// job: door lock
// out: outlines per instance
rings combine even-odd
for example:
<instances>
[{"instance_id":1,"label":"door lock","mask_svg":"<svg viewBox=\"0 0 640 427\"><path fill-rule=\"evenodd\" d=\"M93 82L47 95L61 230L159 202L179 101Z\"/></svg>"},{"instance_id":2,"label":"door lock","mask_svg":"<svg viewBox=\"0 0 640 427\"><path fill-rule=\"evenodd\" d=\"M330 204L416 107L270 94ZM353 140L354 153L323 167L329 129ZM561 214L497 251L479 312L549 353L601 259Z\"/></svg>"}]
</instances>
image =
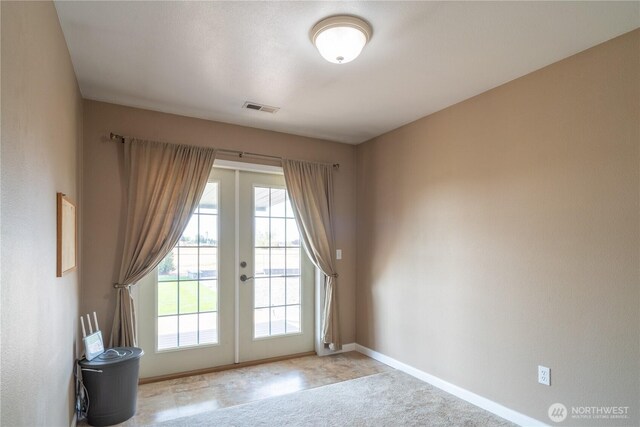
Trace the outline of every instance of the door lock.
<instances>
[{"instance_id":1,"label":"door lock","mask_svg":"<svg viewBox=\"0 0 640 427\"><path fill-rule=\"evenodd\" d=\"M247 262L246 261L243 261L240 263L240 267L245 268L247 266Z\"/></svg>"},{"instance_id":2,"label":"door lock","mask_svg":"<svg viewBox=\"0 0 640 427\"><path fill-rule=\"evenodd\" d=\"M243 282L245 282L254 278L253 276L249 277L246 275L244 274L240 276L240 280Z\"/></svg>"}]
</instances>

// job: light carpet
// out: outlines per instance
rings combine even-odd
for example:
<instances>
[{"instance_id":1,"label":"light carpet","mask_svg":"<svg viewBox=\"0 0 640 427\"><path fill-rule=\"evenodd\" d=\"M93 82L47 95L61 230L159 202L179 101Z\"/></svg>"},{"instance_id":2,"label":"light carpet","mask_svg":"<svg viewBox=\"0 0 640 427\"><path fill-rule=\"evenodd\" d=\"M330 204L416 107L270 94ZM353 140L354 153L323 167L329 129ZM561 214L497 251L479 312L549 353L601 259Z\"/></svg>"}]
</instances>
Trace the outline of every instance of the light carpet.
<instances>
[{"instance_id":1,"label":"light carpet","mask_svg":"<svg viewBox=\"0 0 640 427\"><path fill-rule=\"evenodd\" d=\"M213 426L426 426L512 426L515 425L488 412L400 371L391 371L271 398L164 422L159 426L186 427Z\"/></svg>"}]
</instances>

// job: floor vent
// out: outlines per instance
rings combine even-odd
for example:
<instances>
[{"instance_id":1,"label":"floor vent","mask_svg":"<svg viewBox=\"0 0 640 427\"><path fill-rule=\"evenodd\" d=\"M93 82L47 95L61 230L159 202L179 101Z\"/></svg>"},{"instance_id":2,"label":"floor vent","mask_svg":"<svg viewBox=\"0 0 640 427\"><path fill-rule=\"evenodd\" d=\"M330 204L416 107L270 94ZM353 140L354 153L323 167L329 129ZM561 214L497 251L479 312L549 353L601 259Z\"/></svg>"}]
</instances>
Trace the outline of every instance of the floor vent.
<instances>
[{"instance_id":1,"label":"floor vent","mask_svg":"<svg viewBox=\"0 0 640 427\"><path fill-rule=\"evenodd\" d=\"M277 112L280 108L278 107L269 106L253 102L248 102L248 101L243 104L243 108L260 111L273 114Z\"/></svg>"}]
</instances>

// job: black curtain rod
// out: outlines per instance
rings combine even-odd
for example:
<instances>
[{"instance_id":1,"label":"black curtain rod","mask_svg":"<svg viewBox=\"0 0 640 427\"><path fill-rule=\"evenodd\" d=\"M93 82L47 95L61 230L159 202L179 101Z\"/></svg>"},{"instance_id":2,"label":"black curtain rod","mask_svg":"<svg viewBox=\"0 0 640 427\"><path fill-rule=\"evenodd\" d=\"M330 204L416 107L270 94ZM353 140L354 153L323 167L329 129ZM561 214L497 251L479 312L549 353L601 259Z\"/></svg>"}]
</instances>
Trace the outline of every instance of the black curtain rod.
<instances>
[{"instance_id":1,"label":"black curtain rod","mask_svg":"<svg viewBox=\"0 0 640 427\"><path fill-rule=\"evenodd\" d=\"M218 152L225 154L238 155L238 157L242 158L246 156L251 157L256 157L267 158L282 161L283 157L243 151L224 149L217 149ZM124 144L125 137L121 135L110 132L110 139L119 141ZM333 163L332 166L335 170L339 169L340 165L339 163Z\"/></svg>"}]
</instances>

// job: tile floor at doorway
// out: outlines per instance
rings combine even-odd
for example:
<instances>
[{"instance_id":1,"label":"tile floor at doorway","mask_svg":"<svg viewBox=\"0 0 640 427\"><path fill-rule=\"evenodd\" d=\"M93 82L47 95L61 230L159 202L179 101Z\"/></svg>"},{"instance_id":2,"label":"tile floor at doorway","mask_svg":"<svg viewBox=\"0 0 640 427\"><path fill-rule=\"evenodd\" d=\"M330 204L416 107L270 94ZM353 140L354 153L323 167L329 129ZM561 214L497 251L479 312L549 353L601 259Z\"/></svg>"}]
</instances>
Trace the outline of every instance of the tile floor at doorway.
<instances>
[{"instance_id":1,"label":"tile floor at doorway","mask_svg":"<svg viewBox=\"0 0 640 427\"><path fill-rule=\"evenodd\" d=\"M138 389L138 400L137 411L134 417L119 425L125 427L135 427L152 425L156 423L276 396L393 370L394 369L357 352L348 352L325 357L309 356L269 363L141 385ZM85 420L77 426L88 426Z\"/></svg>"}]
</instances>

